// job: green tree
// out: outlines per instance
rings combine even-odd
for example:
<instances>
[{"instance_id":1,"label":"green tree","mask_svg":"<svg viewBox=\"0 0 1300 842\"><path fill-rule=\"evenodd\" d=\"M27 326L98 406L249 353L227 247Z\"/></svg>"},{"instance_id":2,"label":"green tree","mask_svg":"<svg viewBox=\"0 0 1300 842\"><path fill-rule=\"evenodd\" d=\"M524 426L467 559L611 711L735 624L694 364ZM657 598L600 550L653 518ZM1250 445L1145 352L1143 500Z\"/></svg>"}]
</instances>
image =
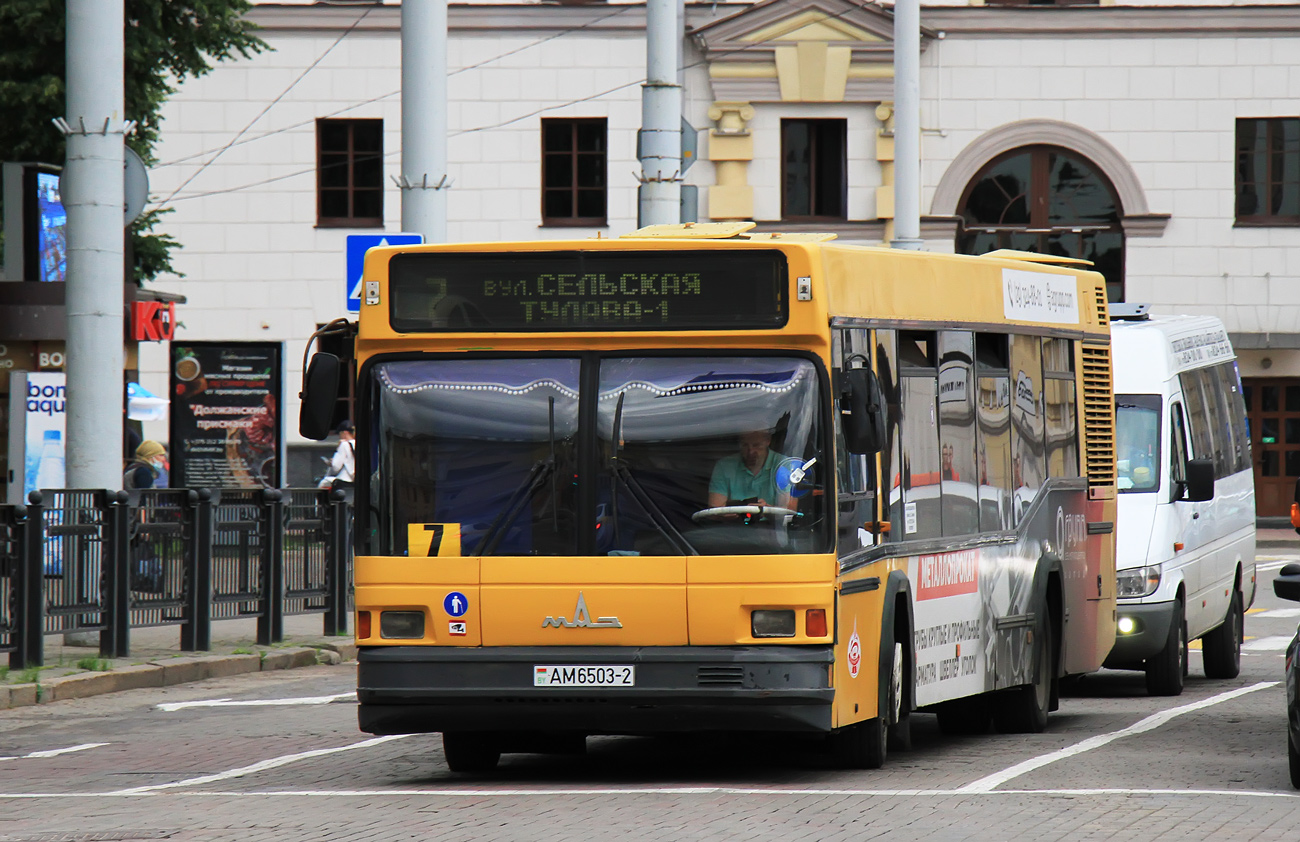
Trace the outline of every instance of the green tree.
<instances>
[{"instance_id":1,"label":"green tree","mask_svg":"<svg viewBox=\"0 0 1300 842\"><path fill-rule=\"evenodd\" d=\"M125 117L138 125L125 142L149 165L157 163L152 150L159 137L162 105L182 81L208 73L213 63L239 55L245 57L268 49L244 15L252 4L247 0L125 0L124 45L125 69ZM1 0L0 5L0 131L0 160L62 163L65 158L65 139L50 121L65 114L66 0ZM165 211L143 214L131 227L136 283L151 279L164 272L172 272L171 251L181 245L165 234L152 232Z\"/></svg>"}]
</instances>

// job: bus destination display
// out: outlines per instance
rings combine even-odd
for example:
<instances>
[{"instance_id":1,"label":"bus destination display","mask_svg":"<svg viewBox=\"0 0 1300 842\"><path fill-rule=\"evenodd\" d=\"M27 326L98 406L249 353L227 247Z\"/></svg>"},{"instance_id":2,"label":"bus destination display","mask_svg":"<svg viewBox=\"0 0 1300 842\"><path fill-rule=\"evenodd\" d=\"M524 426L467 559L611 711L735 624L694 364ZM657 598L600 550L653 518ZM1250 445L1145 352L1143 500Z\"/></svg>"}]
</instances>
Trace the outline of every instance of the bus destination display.
<instances>
[{"instance_id":1,"label":"bus destination display","mask_svg":"<svg viewBox=\"0 0 1300 842\"><path fill-rule=\"evenodd\" d=\"M504 254L413 253L394 255L389 266L390 315L393 328L402 332L489 331L658 330L678 329L701 330L763 329L784 326L788 315L788 274L784 255L777 251L567 252Z\"/></svg>"}]
</instances>

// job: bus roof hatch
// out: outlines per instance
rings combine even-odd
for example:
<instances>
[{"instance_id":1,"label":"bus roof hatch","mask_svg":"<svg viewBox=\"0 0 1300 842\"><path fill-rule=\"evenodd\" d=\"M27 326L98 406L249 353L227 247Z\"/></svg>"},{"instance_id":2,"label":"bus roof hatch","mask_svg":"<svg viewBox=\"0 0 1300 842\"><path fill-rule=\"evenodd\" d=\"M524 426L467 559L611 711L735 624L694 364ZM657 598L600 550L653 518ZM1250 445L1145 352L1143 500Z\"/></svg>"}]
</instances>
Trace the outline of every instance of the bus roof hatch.
<instances>
[{"instance_id":1,"label":"bus roof hatch","mask_svg":"<svg viewBox=\"0 0 1300 842\"><path fill-rule=\"evenodd\" d=\"M807 232L750 232L742 236L754 241L814 242L826 242L837 238L837 234L833 233Z\"/></svg>"},{"instance_id":2,"label":"bus roof hatch","mask_svg":"<svg viewBox=\"0 0 1300 842\"><path fill-rule=\"evenodd\" d=\"M640 238L649 239L728 239L733 238L757 226L754 222L689 223L661 224L646 226L619 237L630 239Z\"/></svg>"},{"instance_id":3,"label":"bus roof hatch","mask_svg":"<svg viewBox=\"0 0 1300 842\"><path fill-rule=\"evenodd\" d=\"M1094 265L1092 261L1083 259L1021 251L1009 249L999 249L980 256L1052 264L1087 266Z\"/></svg>"}]
</instances>

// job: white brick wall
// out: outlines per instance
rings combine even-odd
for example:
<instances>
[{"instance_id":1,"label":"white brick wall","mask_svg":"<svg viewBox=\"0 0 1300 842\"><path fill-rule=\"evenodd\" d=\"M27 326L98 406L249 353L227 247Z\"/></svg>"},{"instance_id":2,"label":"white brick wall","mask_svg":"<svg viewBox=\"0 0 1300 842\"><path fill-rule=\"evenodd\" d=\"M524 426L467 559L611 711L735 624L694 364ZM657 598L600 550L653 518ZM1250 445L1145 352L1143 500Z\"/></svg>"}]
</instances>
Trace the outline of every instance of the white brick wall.
<instances>
[{"instance_id":1,"label":"white brick wall","mask_svg":"<svg viewBox=\"0 0 1300 842\"><path fill-rule=\"evenodd\" d=\"M922 113L923 137L923 211L954 158L990 129L1029 119L1060 119L1100 135L1123 155L1139 178L1151 212L1173 215L1162 238L1128 238L1126 260L1129 299L1150 301L1166 311L1219 313L1232 331L1300 332L1300 229L1234 227L1233 123L1237 117L1300 116L1300 38L968 39L951 34L932 44L922 58ZM301 73L335 43L336 34L270 33L276 51L219 65L210 75L186 83L168 105L151 186L156 200L168 196L192 175L161 227L185 244L174 259L186 279L161 278L158 287L186 294L180 339L266 339L287 341L288 391L295 391L302 345L315 324L343 315L343 229L315 229L315 119L326 116L383 118L386 178L400 173L400 51L396 33L356 32L344 39L308 74ZM455 241L587 237L595 230L540 228L540 119L551 116L607 117L609 128L609 232L629 231L636 222L635 133L639 125L645 47L639 38L579 32L537 45L542 33L456 35L448 48L451 68L487 63L449 79L449 237ZM871 105L760 103L752 125L756 158L749 168L758 219L780 216L779 122L782 117L844 117L849 127L849 217L871 220L881 170L875 159L875 119ZM695 46L687 44L685 114L697 129L707 133L712 92ZM154 391L165 389L164 349L147 345L141 355L144 385ZM687 175L705 208L713 167L699 160ZM390 186L385 195L385 230L400 230L400 193ZM251 122L246 133L199 174L194 173ZM296 430L296 408L291 400L285 421ZM966 5L966 0L931 0L925 5ZM1224 5L1203 0L1179 0L1179 5Z\"/></svg>"}]
</instances>

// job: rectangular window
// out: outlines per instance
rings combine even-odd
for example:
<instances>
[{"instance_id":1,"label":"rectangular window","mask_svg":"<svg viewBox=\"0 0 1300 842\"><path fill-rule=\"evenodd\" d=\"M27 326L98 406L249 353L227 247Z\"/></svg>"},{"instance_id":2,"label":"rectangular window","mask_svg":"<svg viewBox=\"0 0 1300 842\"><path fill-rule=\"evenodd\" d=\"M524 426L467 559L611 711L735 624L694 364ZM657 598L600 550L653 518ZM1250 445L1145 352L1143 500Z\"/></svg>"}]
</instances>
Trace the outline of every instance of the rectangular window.
<instances>
[{"instance_id":1,"label":"rectangular window","mask_svg":"<svg viewBox=\"0 0 1300 842\"><path fill-rule=\"evenodd\" d=\"M976 334L976 353L978 382L977 415L977 453L978 493L981 530L987 532L1011 529L1012 458L1011 453L1010 386L1007 336L1000 334Z\"/></svg>"},{"instance_id":2,"label":"rectangular window","mask_svg":"<svg viewBox=\"0 0 1300 842\"><path fill-rule=\"evenodd\" d=\"M1240 224L1271 225L1282 224L1289 225L1300 224L1300 118L1240 119L1236 120L1236 222Z\"/></svg>"},{"instance_id":3,"label":"rectangular window","mask_svg":"<svg viewBox=\"0 0 1300 842\"><path fill-rule=\"evenodd\" d=\"M969 332L945 331L939 334L938 412L939 413L943 534L946 536L968 535L979 531L979 511L974 480L976 459L975 407L973 365L973 337Z\"/></svg>"},{"instance_id":4,"label":"rectangular window","mask_svg":"<svg viewBox=\"0 0 1300 842\"><path fill-rule=\"evenodd\" d=\"M317 124L317 177L318 225L324 227L383 227L383 121L379 119L318 119Z\"/></svg>"},{"instance_id":5,"label":"rectangular window","mask_svg":"<svg viewBox=\"0 0 1300 842\"><path fill-rule=\"evenodd\" d=\"M542 222L549 226L604 226L607 220L607 121L603 118L549 118L541 120L542 151Z\"/></svg>"},{"instance_id":6,"label":"rectangular window","mask_svg":"<svg viewBox=\"0 0 1300 842\"><path fill-rule=\"evenodd\" d=\"M1046 431L1046 444L1048 475L1054 477L1079 477L1077 409L1074 374L1073 343L1067 339L1043 339L1044 398Z\"/></svg>"},{"instance_id":7,"label":"rectangular window","mask_svg":"<svg viewBox=\"0 0 1300 842\"><path fill-rule=\"evenodd\" d=\"M1011 417L1013 465L1013 502L1014 522L1018 523L1033 502L1046 476L1042 387L1041 340L1034 336L1011 336L1011 372L1012 384Z\"/></svg>"},{"instance_id":8,"label":"rectangular window","mask_svg":"<svg viewBox=\"0 0 1300 842\"><path fill-rule=\"evenodd\" d=\"M841 220L846 218L846 121L841 119L784 119L782 123L782 214L783 220Z\"/></svg>"}]
</instances>

